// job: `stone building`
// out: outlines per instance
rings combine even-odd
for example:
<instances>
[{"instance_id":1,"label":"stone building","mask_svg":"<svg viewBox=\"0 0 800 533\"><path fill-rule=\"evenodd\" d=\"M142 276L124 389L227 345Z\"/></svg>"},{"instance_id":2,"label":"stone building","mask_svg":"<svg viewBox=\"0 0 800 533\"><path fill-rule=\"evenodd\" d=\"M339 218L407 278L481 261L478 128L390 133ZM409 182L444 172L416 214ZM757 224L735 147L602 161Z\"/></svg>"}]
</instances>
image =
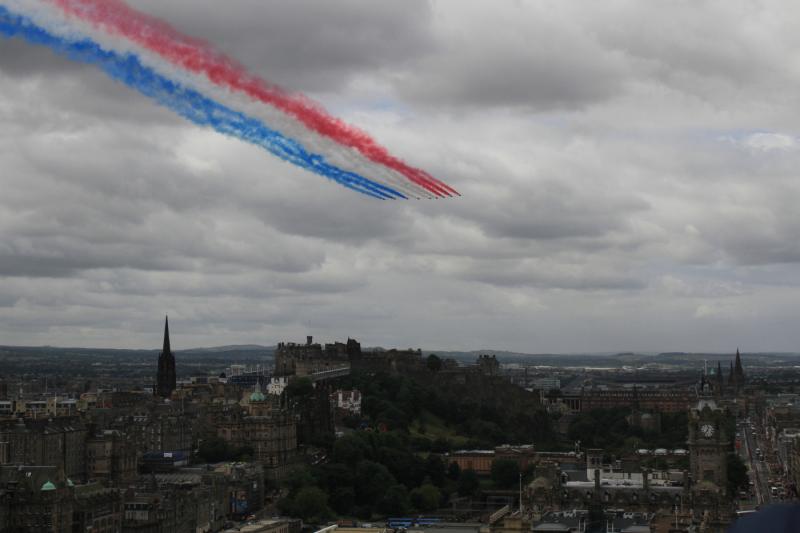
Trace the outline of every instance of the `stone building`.
<instances>
[{"instance_id":1,"label":"stone building","mask_svg":"<svg viewBox=\"0 0 800 533\"><path fill-rule=\"evenodd\" d=\"M64 533L73 533L73 506L72 483L59 472L59 468L52 466L0 466L0 531L20 533L39 533L43 532Z\"/></svg>"},{"instance_id":2,"label":"stone building","mask_svg":"<svg viewBox=\"0 0 800 533\"><path fill-rule=\"evenodd\" d=\"M265 482L264 470L258 463L223 463L214 466L214 472L225 476L227 487L227 501L229 505L226 512L228 516L237 519L247 516L263 508L265 500Z\"/></svg>"},{"instance_id":3,"label":"stone building","mask_svg":"<svg viewBox=\"0 0 800 533\"><path fill-rule=\"evenodd\" d=\"M500 368L500 364L495 355L484 354L479 356L477 361L477 365L479 369L483 374L491 376L499 375Z\"/></svg>"},{"instance_id":4,"label":"stone building","mask_svg":"<svg viewBox=\"0 0 800 533\"><path fill-rule=\"evenodd\" d=\"M727 457L730 447L730 436L726 433L725 412L711 399L701 399L696 407L690 411L689 432L690 472L695 485L704 482L714 484L723 496L727 493Z\"/></svg>"},{"instance_id":5,"label":"stone building","mask_svg":"<svg viewBox=\"0 0 800 533\"><path fill-rule=\"evenodd\" d=\"M224 515L219 515L222 502L218 502L212 507L210 499L202 490L190 485L183 487L165 487L161 490L155 481L153 487L129 491L125 498L122 533L195 533L199 531L219 531ZM209 522L219 524L213 529Z\"/></svg>"},{"instance_id":6,"label":"stone building","mask_svg":"<svg viewBox=\"0 0 800 533\"><path fill-rule=\"evenodd\" d=\"M398 350L394 349L387 350L361 351L359 349L358 353L351 357L351 368L355 371L359 371L373 373L383 372L390 373L414 373L424 370L426 366L421 350L417 349Z\"/></svg>"},{"instance_id":7,"label":"stone building","mask_svg":"<svg viewBox=\"0 0 800 533\"><path fill-rule=\"evenodd\" d=\"M106 487L98 483L74 486L73 521L73 531L97 533L120 533L122 526L123 510L122 495L119 490Z\"/></svg>"},{"instance_id":8,"label":"stone building","mask_svg":"<svg viewBox=\"0 0 800 533\"><path fill-rule=\"evenodd\" d=\"M362 396L360 390L346 390L338 389L333 393L332 398L336 409L357 415L361 415L361 408Z\"/></svg>"},{"instance_id":9,"label":"stone building","mask_svg":"<svg viewBox=\"0 0 800 533\"><path fill-rule=\"evenodd\" d=\"M126 416L112 424L112 429L117 429L125 431L126 435L136 443L137 451L141 453L161 451L181 451L189 454L193 448L195 427L198 421L197 413L184 411L180 405L170 404L150 406L147 410L136 412L130 416Z\"/></svg>"},{"instance_id":10,"label":"stone building","mask_svg":"<svg viewBox=\"0 0 800 533\"><path fill-rule=\"evenodd\" d=\"M361 351L359 343L353 339L348 339L347 343L335 343L322 345L318 343L313 343L313 337L308 335L306 344L287 343L283 342L279 343L275 351L275 376L288 376L292 375L300 377L332 369L345 367L350 365L350 359L358 355Z\"/></svg>"},{"instance_id":11,"label":"stone building","mask_svg":"<svg viewBox=\"0 0 800 533\"><path fill-rule=\"evenodd\" d=\"M746 383L746 378L743 367L739 350L737 349L734 361L730 361L730 367L727 379L725 377L722 367L721 362L717 361L717 367L713 374L713 378L703 376L703 381L708 383L713 389L714 396L718 399L725 398L736 398L741 396L744 390Z\"/></svg>"},{"instance_id":12,"label":"stone building","mask_svg":"<svg viewBox=\"0 0 800 533\"><path fill-rule=\"evenodd\" d=\"M728 494L727 459L731 443L726 427L726 419L729 415L710 398L701 398L696 407L690 411L689 426L689 437L690 469L693 483L691 497L696 520L703 520L708 531L724 531L732 518L731 500L733 495Z\"/></svg>"},{"instance_id":13,"label":"stone building","mask_svg":"<svg viewBox=\"0 0 800 533\"><path fill-rule=\"evenodd\" d=\"M79 417L58 417L49 419L36 419L24 418L0 421L0 461L6 464L52 466L62 469L66 476L76 481L86 478L85 450L87 433L86 426Z\"/></svg>"},{"instance_id":14,"label":"stone building","mask_svg":"<svg viewBox=\"0 0 800 533\"><path fill-rule=\"evenodd\" d=\"M89 438L86 445L87 459L87 470L88 478L94 480L101 480L114 485L123 485L135 479L137 474L137 456L135 444L126 434L118 430L105 430Z\"/></svg>"},{"instance_id":15,"label":"stone building","mask_svg":"<svg viewBox=\"0 0 800 533\"><path fill-rule=\"evenodd\" d=\"M218 413L214 422L217 434L233 448L252 447L255 459L262 465L268 478L277 480L283 477L295 459L298 445L297 428L297 419L292 411L281 406L273 395L266 396L259 392L253 392L248 399L245 408L234 408Z\"/></svg>"}]
</instances>

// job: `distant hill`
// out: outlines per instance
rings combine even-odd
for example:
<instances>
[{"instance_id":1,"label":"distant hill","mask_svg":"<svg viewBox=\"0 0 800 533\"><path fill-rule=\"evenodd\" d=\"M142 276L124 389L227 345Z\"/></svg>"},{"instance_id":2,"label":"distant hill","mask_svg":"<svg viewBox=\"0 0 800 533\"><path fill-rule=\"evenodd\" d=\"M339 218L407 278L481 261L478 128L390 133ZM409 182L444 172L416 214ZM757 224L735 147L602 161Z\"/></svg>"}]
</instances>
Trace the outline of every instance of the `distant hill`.
<instances>
[{"instance_id":1,"label":"distant hill","mask_svg":"<svg viewBox=\"0 0 800 533\"><path fill-rule=\"evenodd\" d=\"M118 349L42 346L38 347L20 346L0 346L0 358L11 359L63 358L89 358L99 360L148 360L157 356L160 350L156 349L145 350L135 349ZM229 345L226 346L180 350L173 350L177 356L197 360L244 361L261 361L273 359L274 353L274 347L255 345Z\"/></svg>"},{"instance_id":2,"label":"distant hill","mask_svg":"<svg viewBox=\"0 0 800 533\"><path fill-rule=\"evenodd\" d=\"M176 353L180 352L187 353L227 352L236 352L257 351L273 353L275 349L275 346L267 346L252 344L246 344L242 345L231 345L215 347L208 347L194 348L182 350L176 350Z\"/></svg>"},{"instance_id":3,"label":"distant hill","mask_svg":"<svg viewBox=\"0 0 800 533\"><path fill-rule=\"evenodd\" d=\"M501 363L508 363L561 367L598 367L617 368L625 366L641 366L650 364L665 365L686 365L692 368L699 368L707 361L715 366L717 361L725 362L733 359L733 353L650 352L615 352L566 354L544 353L539 354L487 349L464 351L422 350L423 357L433 353L440 357L454 359L463 364L474 364L480 354L494 354ZM0 346L0 359L11 360L37 359L45 357L108 360L150 360L159 353L158 349L143 350L40 346ZM243 344L175 350L176 355L190 360L203 361L264 363L273 359L276 347L254 344ZM784 364L800 364L800 354L783 352L741 353L745 364L759 366L778 366ZM381 347L364 347L363 352L386 351Z\"/></svg>"}]
</instances>

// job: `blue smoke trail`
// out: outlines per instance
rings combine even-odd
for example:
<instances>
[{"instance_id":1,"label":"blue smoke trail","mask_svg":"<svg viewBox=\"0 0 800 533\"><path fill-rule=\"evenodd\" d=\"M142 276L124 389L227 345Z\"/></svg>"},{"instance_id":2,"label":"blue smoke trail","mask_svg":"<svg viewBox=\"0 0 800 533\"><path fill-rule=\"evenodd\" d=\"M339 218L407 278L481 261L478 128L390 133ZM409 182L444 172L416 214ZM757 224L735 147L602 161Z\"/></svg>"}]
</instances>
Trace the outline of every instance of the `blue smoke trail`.
<instances>
[{"instance_id":1,"label":"blue smoke trail","mask_svg":"<svg viewBox=\"0 0 800 533\"><path fill-rule=\"evenodd\" d=\"M218 103L159 74L150 68L143 65L134 54L121 54L104 50L91 40L67 41L38 26L29 18L15 14L0 5L0 35L8 37L21 37L31 43L45 46L73 60L96 65L113 78L136 90L198 125L212 127L217 131L249 142L264 148L281 159L323 176L360 193L381 199L408 198L399 191L327 163L324 156L309 152L298 142L269 128L260 121Z\"/></svg>"}]
</instances>

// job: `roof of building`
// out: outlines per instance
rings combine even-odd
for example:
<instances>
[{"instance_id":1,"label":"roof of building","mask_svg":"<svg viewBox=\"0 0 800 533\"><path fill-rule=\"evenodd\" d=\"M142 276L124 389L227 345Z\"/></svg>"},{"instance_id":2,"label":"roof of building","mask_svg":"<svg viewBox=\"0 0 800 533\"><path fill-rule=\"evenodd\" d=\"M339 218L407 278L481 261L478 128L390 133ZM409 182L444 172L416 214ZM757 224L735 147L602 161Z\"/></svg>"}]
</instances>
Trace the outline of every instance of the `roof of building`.
<instances>
[{"instance_id":1,"label":"roof of building","mask_svg":"<svg viewBox=\"0 0 800 533\"><path fill-rule=\"evenodd\" d=\"M255 391L250 395L249 400L252 402L262 402L266 400L266 396L262 393L259 391Z\"/></svg>"},{"instance_id":2,"label":"roof of building","mask_svg":"<svg viewBox=\"0 0 800 533\"><path fill-rule=\"evenodd\" d=\"M56 487L52 482L48 480L42 486L40 490L43 491L55 491Z\"/></svg>"}]
</instances>

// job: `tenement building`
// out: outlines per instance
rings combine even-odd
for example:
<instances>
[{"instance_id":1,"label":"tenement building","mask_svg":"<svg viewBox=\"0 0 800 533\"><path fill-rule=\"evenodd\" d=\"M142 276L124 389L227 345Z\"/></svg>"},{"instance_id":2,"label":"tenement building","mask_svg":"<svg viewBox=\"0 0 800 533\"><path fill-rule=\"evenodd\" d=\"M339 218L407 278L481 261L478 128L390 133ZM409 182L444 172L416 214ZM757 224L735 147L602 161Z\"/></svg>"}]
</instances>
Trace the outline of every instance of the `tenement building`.
<instances>
[{"instance_id":1,"label":"tenement building","mask_svg":"<svg viewBox=\"0 0 800 533\"><path fill-rule=\"evenodd\" d=\"M66 476L76 481L86 478L85 456L87 428L79 417L58 417L46 419L19 418L15 420L7 420L0 422L0 464L53 466L62 470Z\"/></svg>"},{"instance_id":2,"label":"tenement building","mask_svg":"<svg viewBox=\"0 0 800 533\"><path fill-rule=\"evenodd\" d=\"M266 476L274 481L280 479L285 475L296 456L298 442L297 437L297 418L291 410L280 406L277 399L271 395L267 396L257 390L249 395L244 409L237 407L217 414L214 423L218 436L224 439L233 448L249 447L253 449L253 458L262 465Z\"/></svg>"}]
</instances>

